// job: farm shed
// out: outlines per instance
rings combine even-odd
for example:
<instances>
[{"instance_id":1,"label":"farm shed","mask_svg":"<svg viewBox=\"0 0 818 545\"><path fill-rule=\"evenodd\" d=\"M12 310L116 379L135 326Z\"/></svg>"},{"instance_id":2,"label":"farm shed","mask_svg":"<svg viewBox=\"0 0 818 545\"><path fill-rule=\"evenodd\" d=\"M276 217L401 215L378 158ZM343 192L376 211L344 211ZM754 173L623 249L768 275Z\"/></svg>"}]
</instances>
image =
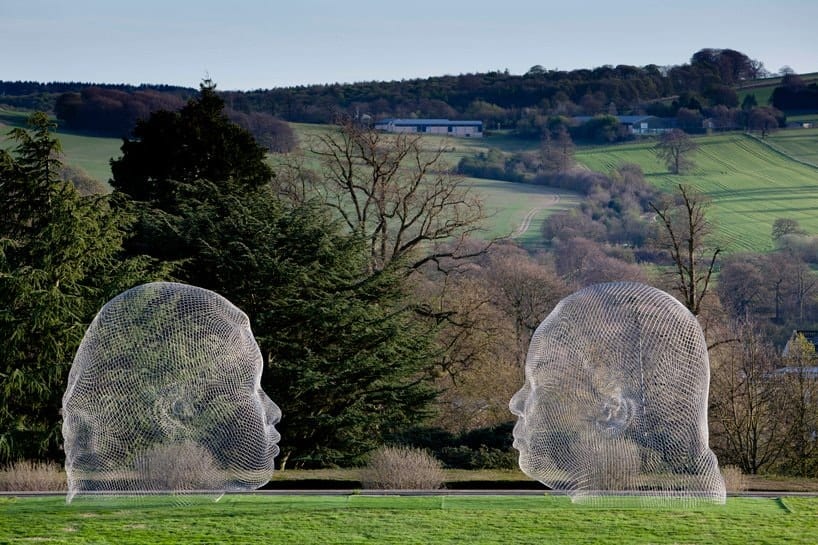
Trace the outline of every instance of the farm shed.
<instances>
[{"instance_id":1,"label":"farm shed","mask_svg":"<svg viewBox=\"0 0 818 545\"><path fill-rule=\"evenodd\" d=\"M483 125L482 121L472 121L468 120L460 121L454 121L446 119L397 119L392 118L379 121L375 123L375 129L394 133L413 133L436 134L446 135L458 137L483 137Z\"/></svg>"}]
</instances>

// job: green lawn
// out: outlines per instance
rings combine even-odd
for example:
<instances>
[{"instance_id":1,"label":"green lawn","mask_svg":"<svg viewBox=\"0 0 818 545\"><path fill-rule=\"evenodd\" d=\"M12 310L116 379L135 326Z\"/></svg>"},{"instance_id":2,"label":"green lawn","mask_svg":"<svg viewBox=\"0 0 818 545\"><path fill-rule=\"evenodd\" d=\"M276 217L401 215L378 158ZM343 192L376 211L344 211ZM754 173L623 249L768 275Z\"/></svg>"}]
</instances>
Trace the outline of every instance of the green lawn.
<instances>
[{"instance_id":1,"label":"green lawn","mask_svg":"<svg viewBox=\"0 0 818 545\"><path fill-rule=\"evenodd\" d=\"M228 495L215 503L203 499L155 497L134 501L111 498L79 499L66 506L62 497L0 498L0 543L131 544L206 543L321 544L510 544L638 544L717 543L721 545L753 543L813 544L818 533L818 498L793 498L777 499L729 498L726 506L705 505L688 508L677 506L642 508L633 506L601 507L574 505L565 496L423 496L415 497Z\"/></svg>"},{"instance_id":2,"label":"green lawn","mask_svg":"<svg viewBox=\"0 0 818 545\"><path fill-rule=\"evenodd\" d=\"M753 137L738 133L695 138L700 148L693 157L696 166L690 173L680 176L670 175L652 151L654 140L603 147L578 149L576 156L580 163L594 170L608 172L621 163L630 162L640 164L648 180L660 187L670 190L680 183L689 184L713 199L709 218L714 222L720 244L729 252L748 251L764 251L772 248L771 233L772 223L778 218L790 218L798 221L802 228L813 234L818 234L818 169L798 162ZM806 138L792 140L803 148L798 153L803 157L809 157L818 147L818 142L810 147Z\"/></svg>"}]
</instances>

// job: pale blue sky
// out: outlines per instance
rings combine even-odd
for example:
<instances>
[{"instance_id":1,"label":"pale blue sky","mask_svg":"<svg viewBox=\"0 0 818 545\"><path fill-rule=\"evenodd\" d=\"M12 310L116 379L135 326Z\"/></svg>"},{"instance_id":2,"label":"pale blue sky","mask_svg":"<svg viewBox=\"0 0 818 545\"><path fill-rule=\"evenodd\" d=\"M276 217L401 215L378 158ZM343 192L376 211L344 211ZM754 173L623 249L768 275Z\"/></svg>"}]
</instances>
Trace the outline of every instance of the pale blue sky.
<instances>
[{"instance_id":1,"label":"pale blue sky","mask_svg":"<svg viewBox=\"0 0 818 545\"><path fill-rule=\"evenodd\" d=\"M666 65L686 63L694 52L705 47L736 49L761 62L773 73L787 64L798 72L818 71L818 0L621 0L617 1L549 0L221 0L0 0L0 80L73 81L116 83L163 83L195 87L207 74L224 90L245 90L305 84L400 79L505 69L520 75L537 63L549 69L591 68L607 64Z\"/></svg>"}]
</instances>

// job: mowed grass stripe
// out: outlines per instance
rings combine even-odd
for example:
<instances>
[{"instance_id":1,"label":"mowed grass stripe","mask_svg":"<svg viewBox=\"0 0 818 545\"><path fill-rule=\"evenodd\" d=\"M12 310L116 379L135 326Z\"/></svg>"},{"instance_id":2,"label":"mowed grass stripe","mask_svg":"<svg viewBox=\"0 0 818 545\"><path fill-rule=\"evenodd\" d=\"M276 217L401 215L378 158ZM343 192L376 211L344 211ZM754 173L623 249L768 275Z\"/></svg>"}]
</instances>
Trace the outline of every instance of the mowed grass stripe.
<instances>
[{"instance_id":1,"label":"mowed grass stripe","mask_svg":"<svg viewBox=\"0 0 818 545\"><path fill-rule=\"evenodd\" d=\"M572 504L565 496L549 497L457 497L275 496L243 495L225 497L217 503L193 500L181 506L175 498L147 498L140 503L111 499L78 500L67 506L61 497L0 499L0 542L161 544L178 543L304 543L345 544L349 543L486 544L528 543L579 544L624 544L718 543L722 545L753 543L813 544L818 527L818 498L785 499L729 498L726 506L705 505L688 508L593 507Z\"/></svg>"},{"instance_id":2,"label":"mowed grass stripe","mask_svg":"<svg viewBox=\"0 0 818 545\"><path fill-rule=\"evenodd\" d=\"M754 251L766 251L772 249L771 230L774 220L782 217L796 220L809 233L818 234L818 169L800 163L749 136L741 134L729 134L695 138L700 148L693 157L695 168L689 173L679 176L671 175L653 153L653 143L636 143L577 151L577 158L580 163L594 170L608 172L614 167L625 162L637 163L641 166L649 181L666 190L673 190L678 183L689 184L710 197L713 201L709 217L715 226L717 239L727 252ZM804 150L808 148L806 141L799 141Z\"/></svg>"}]
</instances>

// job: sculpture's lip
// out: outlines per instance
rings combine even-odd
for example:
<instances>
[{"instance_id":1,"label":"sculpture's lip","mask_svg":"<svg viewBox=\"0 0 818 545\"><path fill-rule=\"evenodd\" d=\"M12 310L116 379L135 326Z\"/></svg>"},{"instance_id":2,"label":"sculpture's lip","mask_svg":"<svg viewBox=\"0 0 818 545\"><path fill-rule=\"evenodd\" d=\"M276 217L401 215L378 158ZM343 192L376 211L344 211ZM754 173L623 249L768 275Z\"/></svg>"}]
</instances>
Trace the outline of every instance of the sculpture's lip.
<instances>
[{"instance_id":1,"label":"sculpture's lip","mask_svg":"<svg viewBox=\"0 0 818 545\"><path fill-rule=\"evenodd\" d=\"M526 447L526 443L519 432L522 425L522 419L515 424L512 432L513 440L512 447L518 450L518 451Z\"/></svg>"}]
</instances>

